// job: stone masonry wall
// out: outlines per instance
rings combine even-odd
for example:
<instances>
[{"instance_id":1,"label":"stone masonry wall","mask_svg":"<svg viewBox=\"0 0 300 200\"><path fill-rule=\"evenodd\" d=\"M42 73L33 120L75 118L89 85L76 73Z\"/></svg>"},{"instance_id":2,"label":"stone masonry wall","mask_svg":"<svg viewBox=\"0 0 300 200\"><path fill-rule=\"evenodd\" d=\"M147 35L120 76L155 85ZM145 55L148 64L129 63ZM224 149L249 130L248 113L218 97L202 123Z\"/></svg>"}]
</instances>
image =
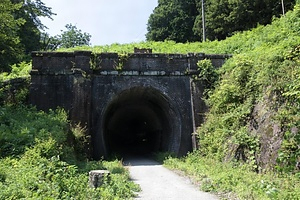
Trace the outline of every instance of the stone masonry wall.
<instances>
[{"instance_id":1,"label":"stone masonry wall","mask_svg":"<svg viewBox=\"0 0 300 200\"><path fill-rule=\"evenodd\" d=\"M181 54L129 54L121 56L115 53L108 53L94 54L88 51L80 51L76 52L32 52L33 59L32 64L30 94L29 101L39 109L45 110L52 109L59 107L64 108L69 114L69 119L74 123L79 123L87 128L86 134L91 136L92 140L91 147L92 151L90 155L98 160L102 156L107 156L109 152L108 144L105 138L105 131L104 124L105 113L113 100L120 94L133 88L140 88L139 91L145 91L141 88L149 88L154 91L157 91L157 95L166 100L157 100L157 104L163 108L165 115L173 117L179 122L170 134L170 144L162 144L170 147L168 150L172 151L178 155L185 155L192 147L192 143L191 134L194 130L202 121L202 117L201 112L205 111L204 104L198 97L202 95L203 88L197 84L193 83L191 75L197 73L197 61L207 58L211 59L214 66L219 67L224 63L227 56L223 55L207 55L202 53L185 55ZM169 103L170 109L172 114L168 114L167 108ZM149 94L147 98L152 97Z\"/></svg>"}]
</instances>

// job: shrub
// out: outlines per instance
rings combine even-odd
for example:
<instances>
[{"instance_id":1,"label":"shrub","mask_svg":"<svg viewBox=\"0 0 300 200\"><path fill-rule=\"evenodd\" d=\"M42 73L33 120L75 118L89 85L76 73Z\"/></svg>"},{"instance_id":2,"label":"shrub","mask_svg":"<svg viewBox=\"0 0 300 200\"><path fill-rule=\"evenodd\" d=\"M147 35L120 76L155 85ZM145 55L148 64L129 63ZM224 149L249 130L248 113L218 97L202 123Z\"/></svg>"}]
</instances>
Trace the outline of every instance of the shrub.
<instances>
[{"instance_id":1,"label":"shrub","mask_svg":"<svg viewBox=\"0 0 300 200\"><path fill-rule=\"evenodd\" d=\"M252 168L246 165L241 165L235 162L228 162L226 163L218 161L213 158L201 157L198 152L193 152L186 157L181 159L175 158L169 158L165 160L164 164L169 168L183 171L187 175L191 177L194 182L198 184L201 190L215 193L222 198L227 199L299 199L300 194L299 175L292 175L288 174L284 175L270 173L258 174L252 171Z\"/></svg>"},{"instance_id":2,"label":"shrub","mask_svg":"<svg viewBox=\"0 0 300 200\"><path fill-rule=\"evenodd\" d=\"M62 109L52 110L48 112L38 111L35 108L22 105L8 105L0 107L0 151L1 155L0 162L0 199L125 199L133 197L135 195L134 191L138 191L139 187L129 180L129 174L118 161L111 162L97 161L89 162L76 160L73 145L67 141L69 132L69 125L66 112ZM93 189L88 186L88 172L95 169L109 169L111 173L110 179L105 182L100 188ZM80 138L80 128L73 129L75 135Z\"/></svg>"}]
</instances>

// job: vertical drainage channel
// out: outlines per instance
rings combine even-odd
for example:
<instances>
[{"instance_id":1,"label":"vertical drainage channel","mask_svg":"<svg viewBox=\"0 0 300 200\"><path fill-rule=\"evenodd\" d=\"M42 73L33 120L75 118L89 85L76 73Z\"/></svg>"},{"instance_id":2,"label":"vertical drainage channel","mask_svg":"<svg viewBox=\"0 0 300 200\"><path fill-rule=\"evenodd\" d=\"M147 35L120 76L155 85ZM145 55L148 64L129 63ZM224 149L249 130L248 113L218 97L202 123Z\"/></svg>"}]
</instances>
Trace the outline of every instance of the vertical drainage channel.
<instances>
[{"instance_id":1,"label":"vertical drainage channel","mask_svg":"<svg viewBox=\"0 0 300 200\"><path fill-rule=\"evenodd\" d=\"M177 115L175 110L170 106L171 104L168 99L160 92L152 88L136 87L123 91L114 98L107 108L104 116L103 131L106 147L109 154L115 154L123 156L130 155L148 155L154 152L163 151L168 151L177 154L180 146L180 139L181 135L180 128L180 120Z\"/></svg>"}]
</instances>

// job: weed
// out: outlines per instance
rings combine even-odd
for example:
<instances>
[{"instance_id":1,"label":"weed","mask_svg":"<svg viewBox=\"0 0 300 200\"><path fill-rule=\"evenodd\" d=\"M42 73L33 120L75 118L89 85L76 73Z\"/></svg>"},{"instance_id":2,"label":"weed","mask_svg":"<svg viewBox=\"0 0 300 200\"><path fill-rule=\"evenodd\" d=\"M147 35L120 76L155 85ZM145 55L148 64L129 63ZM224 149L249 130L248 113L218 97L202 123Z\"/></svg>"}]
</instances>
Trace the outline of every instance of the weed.
<instances>
[{"instance_id":1,"label":"weed","mask_svg":"<svg viewBox=\"0 0 300 200\"><path fill-rule=\"evenodd\" d=\"M191 177L194 181L199 184L201 190L218 194L221 198L237 199L299 199L300 191L299 187L300 185L299 178L295 175L288 175L284 176L270 172L263 174L258 174L252 171L252 166L247 164L227 163L218 161L213 158L205 157L201 156L198 151L190 154L186 157L181 159L173 158L169 158L164 161L165 165L169 168L183 171L187 175Z\"/></svg>"},{"instance_id":2,"label":"weed","mask_svg":"<svg viewBox=\"0 0 300 200\"><path fill-rule=\"evenodd\" d=\"M66 112L61 109L47 112L38 111L34 108L21 105L0 106L0 152L1 156L0 161L0 199L125 199L132 198L139 187L129 180L129 174L118 161L111 162L97 161L82 161L74 159L74 147L67 142L69 125ZM93 189L88 186L88 171L97 169L110 169L112 176L104 185L97 189ZM79 140L84 137L84 129L79 124L71 128L75 138Z\"/></svg>"}]
</instances>

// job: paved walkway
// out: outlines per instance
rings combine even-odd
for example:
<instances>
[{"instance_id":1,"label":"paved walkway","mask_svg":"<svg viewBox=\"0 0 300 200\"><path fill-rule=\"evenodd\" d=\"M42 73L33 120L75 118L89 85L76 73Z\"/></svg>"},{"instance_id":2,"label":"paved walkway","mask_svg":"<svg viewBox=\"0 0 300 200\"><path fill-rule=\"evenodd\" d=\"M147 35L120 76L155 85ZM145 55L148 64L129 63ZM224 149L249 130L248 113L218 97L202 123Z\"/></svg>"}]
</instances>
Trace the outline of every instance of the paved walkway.
<instances>
[{"instance_id":1,"label":"paved walkway","mask_svg":"<svg viewBox=\"0 0 300 200\"><path fill-rule=\"evenodd\" d=\"M135 183L139 184L142 190L136 199L147 200L197 200L216 200L219 198L211 194L203 192L197 189L197 187L190 182L190 180L184 177L180 176L164 167L160 164L152 160L143 158L128 158L124 160L124 164L128 167L131 177Z\"/></svg>"}]
</instances>

